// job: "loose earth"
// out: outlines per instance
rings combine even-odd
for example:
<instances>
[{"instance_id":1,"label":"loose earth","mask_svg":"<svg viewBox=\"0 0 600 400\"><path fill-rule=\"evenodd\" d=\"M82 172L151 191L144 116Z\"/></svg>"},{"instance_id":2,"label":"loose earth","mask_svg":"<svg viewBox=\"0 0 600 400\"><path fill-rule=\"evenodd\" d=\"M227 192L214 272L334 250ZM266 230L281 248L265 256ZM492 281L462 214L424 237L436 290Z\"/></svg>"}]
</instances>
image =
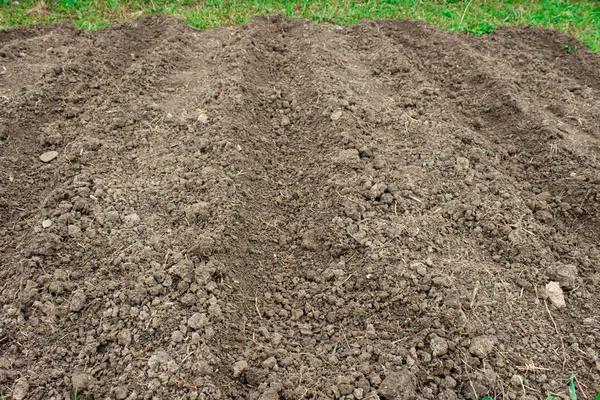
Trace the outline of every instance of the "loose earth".
<instances>
[{"instance_id":1,"label":"loose earth","mask_svg":"<svg viewBox=\"0 0 600 400\"><path fill-rule=\"evenodd\" d=\"M600 389L600 58L579 42L554 31L526 27L499 28L490 36L445 33L419 21L365 21L345 27L277 17L261 17L239 26L198 31L171 17L149 16L91 33L64 24L0 31L0 391L6 399L383 399L543 399L548 391L565 400L571 374L581 398L593 398Z\"/></svg>"}]
</instances>

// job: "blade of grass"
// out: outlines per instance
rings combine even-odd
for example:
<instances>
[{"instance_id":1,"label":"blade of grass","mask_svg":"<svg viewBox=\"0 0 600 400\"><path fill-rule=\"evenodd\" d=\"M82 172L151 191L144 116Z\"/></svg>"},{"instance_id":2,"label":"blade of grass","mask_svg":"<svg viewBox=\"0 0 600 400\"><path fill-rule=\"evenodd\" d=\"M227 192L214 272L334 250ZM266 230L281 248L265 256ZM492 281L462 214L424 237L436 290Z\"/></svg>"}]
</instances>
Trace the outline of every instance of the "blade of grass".
<instances>
[{"instance_id":1,"label":"blade of grass","mask_svg":"<svg viewBox=\"0 0 600 400\"><path fill-rule=\"evenodd\" d=\"M577 400L577 396L575 387L574 382L574 375L571 375L570 378L569 384L569 388L570 396L571 400Z\"/></svg>"}]
</instances>

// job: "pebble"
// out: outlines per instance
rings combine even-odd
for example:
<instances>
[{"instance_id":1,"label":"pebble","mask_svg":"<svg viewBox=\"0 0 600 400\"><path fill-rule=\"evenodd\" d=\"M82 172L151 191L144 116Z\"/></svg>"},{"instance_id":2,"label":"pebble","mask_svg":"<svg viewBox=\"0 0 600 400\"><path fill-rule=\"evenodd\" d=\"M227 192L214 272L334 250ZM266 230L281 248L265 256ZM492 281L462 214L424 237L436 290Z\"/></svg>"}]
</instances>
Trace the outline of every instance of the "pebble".
<instances>
[{"instance_id":1,"label":"pebble","mask_svg":"<svg viewBox=\"0 0 600 400\"><path fill-rule=\"evenodd\" d=\"M178 343L183 342L185 338L182 332L178 330L177 330L173 332L171 336L171 340L176 343Z\"/></svg>"},{"instance_id":2,"label":"pebble","mask_svg":"<svg viewBox=\"0 0 600 400\"><path fill-rule=\"evenodd\" d=\"M332 121L336 121L340 119L342 115L342 111L338 109L339 110L335 110L331 115L330 118Z\"/></svg>"},{"instance_id":3,"label":"pebble","mask_svg":"<svg viewBox=\"0 0 600 400\"><path fill-rule=\"evenodd\" d=\"M208 316L204 313L195 313L189 318L187 323L190 328L197 330L202 328L207 325L208 321Z\"/></svg>"},{"instance_id":4,"label":"pebble","mask_svg":"<svg viewBox=\"0 0 600 400\"><path fill-rule=\"evenodd\" d=\"M360 388L358 388L353 391L353 396L354 394L355 399L359 400L363 399L364 395L364 389Z\"/></svg>"},{"instance_id":5,"label":"pebble","mask_svg":"<svg viewBox=\"0 0 600 400\"><path fill-rule=\"evenodd\" d=\"M270 388L271 389L267 389L259 398L259 400L279 400L280 398L279 394L278 394L277 390Z\"/></svg>"},{"instance_id":6,"label":"pebble","mask_svg":"<svg viewBox=\"0 0 600 400\"><path fill-rule=\"evenodd\" d=\"M456 162L456 171L459 173L466 173L466 171L468 171L470 167L470 160L464 157L457 157Z\"/></svg>"},{"instance_id":7,"label":"pebble","mask_svg":"<svg viewBox=\"0 0 600 400\"><path fill-rule=\"evenodd\" d=\"M71 300L70 305L70 310L74 312L78 312L82 310L84 308L87 298L85 292L81 291L79 291L74 294Z\"/></svg>"},{"instance_id":8,"label":"pebble","mask_svg":"<svg viewBox=\"0 0 600 400\"><path fill-rule=\"evenodd\" d=\"M435 336L437 337L432 338L430 344L431 349L434 357L438 357L447 354L448 350L449 347L447 341L443 338L439 337Z\"/></svg>"},{"instance_id":9,"label":"pebble","mask_svg":"<svg viewBox=\"0 0 600 400\"><path fill-rule=\"evenodd\" d=\"M42 222L42 227L44 228L48 228L52 226L53 224L52 220L48 219L47 219L43 221Z\"/></svg>"},{"instance_id":10,"label":"pebble","mask_svg":"<svg viewBox=\"0 0 600 400\"><path fill-rule=\"evenodd\" d=\"M166 365L173 361L173 359L170 354L163 350L158 350L149 358L148 362L148 366L153 369L159 367Z\"/></svg>"},{"instance_id":11,"label":"pebble","mask_svg":"<svg viewBox=\"0 0 600 400\"><path fill-rule=\"evenodd\" d=\"M124 217L124 222L129 225L134 226L134 225L138 225L141 219L137 213L133 213Z\"/></svg>"},{"instance_id":12,"label":"pebble","mask_svg":"<svg viewBox=\"0 0 600 400\"><path fill-rule=\"evenodd\" d=\"M74 225L69 225L68 228L68 235L73 238L75 238L81 236L81 230L78 226Z\"/></svg>"},{"instance_id":13,"label":"pebble","mask_svg":"<svg viewBox=\"0 0 600 400\"><path fill-rule=\"evenodd\" d=\"M116 400L122 400L126 399L128 394L128 390L126 386L119 386L115 388L114 395Z\"/></svg>"},{"instance_id":14,"label":"pebble","mask_svg":"<svg viewBox=\"0 0 600 400\"><path fill-rule=\"evenodd\" d=\"M49 151L40 155L40 160L45 163L48 163L54 160L58 156L58 152L56 151Z\"/></svg>"},{"instance_id":15,"label":"pebble","mask_svg":"<svg viewBox=\"0 0 600 400\"><path fill-rule=\"evenodd\" d=\"M118 335L117 336L117 340L118 344L123 346L126 347L132 342L132 338L131 333L128 329L123 329L125 330L120 331Z\"/></svg>"},{"instance_id":16,"label":"pebble","mask_svg":"<svg viewBox=\"0 0 600 400\"><path fill-rule=\"evenodd\" d=\"M236 378L240 376L248 367L248 364L246 360L241 360L233 364L232 369L233 377Z\"/></svg>"},{"instance_id":17,"label":"pebble","mask_svg":"<svg viewBox=\"0 0 600 400\"><path fill-rule=\"evenodd\" d=\"M480 358L484 358L488 356L492 352L494 345L495 341L493 337L487 336L480 336L473 339L469 348L470 353Z\"/></svg>"},{"instance_id":18,"label":"pebble","mask_svg":"<svg viewBox=\"0 0 600 400\"><path fill-rule=\"evenodd\" d=\"M379 395L387 400L403 400L412 398L417 391L416 384L417 380L415 375L407 369L401 370L403 371L389 373L381 383L378 391Z\"/></svg>"},{"instance_id":19,"label":"pebble","mask_svg":"<svg viewBox=\"0 0 600 400\"><path fill-rule=\"evenodd\" d=\"M22 379L18 381L17 382L13 388L12 397L15 400L24 400L27 396L29 389L29 384L27 380L26 379Z\"/></svg>"},{"instance_id":20,"label":"pebble","mask_svg":"<svg viewBox=\"0 0 600 400\"><path fill-rule=\"evenodd\" d=\"M208 117L205 113L201 112L199 115L197 120L201 123L204 124L208 123Z\"/></svg>"},{"instance_id":21,"label":"pebble","mask_svg":"<svg viewBox=\"0 0 600 400\"><path fill-rule=\"evenodd\" d=\"M551 303L557 308L565 308L566 304L563 291L558 282L552 281L545 286L547 295Z\"/></svg>"},{"instance_id":22,"label":"pebble","mask_svg":"<svg viewBox=\"0 0 600 400\"><path fill-rule=\"evenodd\" d=\"M94 384L95 383L95 379L90 375L83 373L75 373L72 377L71 381L72 379L73 390L79 392L88 388Z\"/></svg>"},{"instance_id":23,"label":"pebble","mask_svg":"<svg viewBox=\"0 0 600 400\"><path fill-rule=\"evenodd\" d=\"M570 264L564 264L558 263L552 266L551 266L548 272L549 277L554 281L557 281L563 289L571 290L575 288L577 284L578 273L576 265Z\"/></svg>"},{"instance_id":24,"label":"pebble","mask_svg":"<svg viewBox=\"0 0 600 400\"><path fill-rule=\"evenodd\" d=\"M283 338L283 337L281 334L277 333L273 333L271 336L270 340L271 342L274 346L277 346L282 343L281 342Z\"/></svg>"}]
</instances>

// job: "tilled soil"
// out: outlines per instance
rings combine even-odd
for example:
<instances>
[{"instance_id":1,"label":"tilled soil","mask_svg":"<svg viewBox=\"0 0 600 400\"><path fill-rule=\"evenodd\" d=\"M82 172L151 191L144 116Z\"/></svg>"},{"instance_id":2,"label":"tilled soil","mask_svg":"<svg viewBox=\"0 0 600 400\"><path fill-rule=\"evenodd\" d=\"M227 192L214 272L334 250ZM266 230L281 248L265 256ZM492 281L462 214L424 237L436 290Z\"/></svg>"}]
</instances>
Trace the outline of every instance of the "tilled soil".
<instances>
[{"instance_id":1,"label":"tilled soil","mask_svg":"<svg viewBox=\"0 0 600 400\"><path fill-rule=\"evenodd\" d=\"M530 28L500 28L492 35L479 37L447 33L416 21L375 21L342 27L276 17L255 19L241 26L197 31L169 17L150 16L93 33L65 25L0 31L0 390L7 399L439 399L470 399L487 395L497 399L542 399L549 390L566 400L571 373L580 397L591 398L600 390L600 101L600 58L574 40L553 31Z\"/></svg>"}]
</instances>

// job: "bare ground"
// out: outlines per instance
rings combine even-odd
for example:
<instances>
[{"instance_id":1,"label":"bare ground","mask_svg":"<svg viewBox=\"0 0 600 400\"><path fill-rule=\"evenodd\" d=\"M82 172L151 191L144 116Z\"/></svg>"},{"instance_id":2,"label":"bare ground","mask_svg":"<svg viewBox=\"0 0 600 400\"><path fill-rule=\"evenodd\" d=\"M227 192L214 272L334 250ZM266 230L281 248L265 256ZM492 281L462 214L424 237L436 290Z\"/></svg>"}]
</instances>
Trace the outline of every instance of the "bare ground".
<instances>
[{"instance_id":1,"label":"bare ground","mask_svg":"<svg viewBox=\"0 0 600 400\"><path fill-rule=\"evenodd\" d=\"M487 395L497 399L543 399L548 390L567 400L567 379L573 373L580 398L592 398L600 389L600 146L600 57L555 31L527 28L499 28L493 35L477 37L442 32L418 21L363 22L343 28L284 18L257 18L241 26L197 31L174 19L155 15L90 33L64 25L0 31L0 390L7 399L263 399L470 399ZM562 44L577 45L576 53L564 52Z\"/></svg>"}]
</instances>

